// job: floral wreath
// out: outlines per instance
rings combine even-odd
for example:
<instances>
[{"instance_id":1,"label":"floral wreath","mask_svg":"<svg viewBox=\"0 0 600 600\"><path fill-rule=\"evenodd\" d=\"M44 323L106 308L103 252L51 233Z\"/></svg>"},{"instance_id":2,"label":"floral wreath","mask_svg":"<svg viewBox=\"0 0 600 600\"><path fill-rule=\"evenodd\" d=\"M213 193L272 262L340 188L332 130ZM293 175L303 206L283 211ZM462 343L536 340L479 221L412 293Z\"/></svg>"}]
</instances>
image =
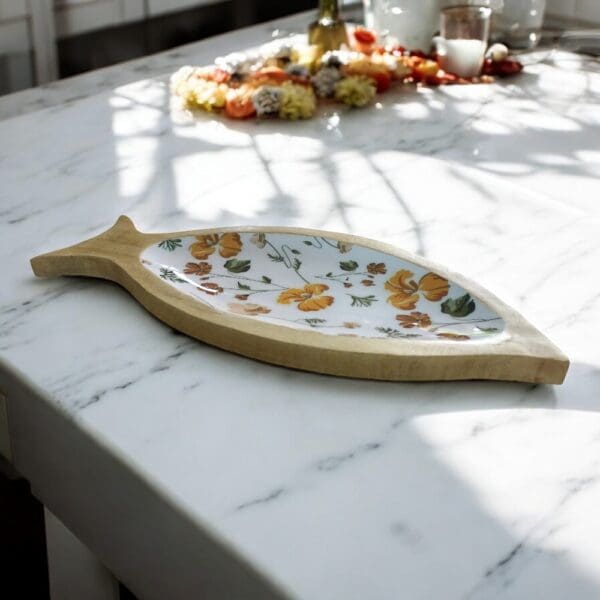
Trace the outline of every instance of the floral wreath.
<instances>
[{"instance_id":1,"label":"floral wreath","mask_svg":"<svg viewBox=\"0 0 600 600\"><path fill-rule=\"evenodd\" d=\"M210 112L218 111L233 119L276 117L289 120L308 119L314 115L319 101L341 103L351 107L363 107L396 84L440 85L451 84L492 83L495 76L506 77L520 72L523 67L519 62L509 57L507 47L497 44L490 48L480 77L465 79L441 69L435 54L427 54L418 50L410 51L401 46L379 44L375 33L367 29L358 27L351 33L351 46L322 54L318 45L291 45L283 41L268 43L255 53L237 52L217 59L214 65L201 67L184 66L171 76L171 90L182 102L185 108Z\"/></svg>"}]
</instances>

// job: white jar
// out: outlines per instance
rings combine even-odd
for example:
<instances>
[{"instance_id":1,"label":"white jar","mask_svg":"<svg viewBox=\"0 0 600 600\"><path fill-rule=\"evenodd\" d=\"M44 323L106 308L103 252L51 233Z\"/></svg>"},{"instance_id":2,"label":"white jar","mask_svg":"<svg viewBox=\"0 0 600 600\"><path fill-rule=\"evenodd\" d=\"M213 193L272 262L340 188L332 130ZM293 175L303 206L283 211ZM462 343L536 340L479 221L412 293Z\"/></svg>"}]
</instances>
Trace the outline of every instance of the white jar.
<instances>
[{"instance_id":1,"label":"white jar","mask_svg":"<svg viewBox=\"0 0 600 600\"><path fill-rule=\"evenodd\" d=\"M439 28L439 17L443 0L364 0L365 12L365 20L367 27L372 28L386 39L397 43L409 49L420 49L427 52L430 48L432 39Z\"/></svg>"}]
</instances>

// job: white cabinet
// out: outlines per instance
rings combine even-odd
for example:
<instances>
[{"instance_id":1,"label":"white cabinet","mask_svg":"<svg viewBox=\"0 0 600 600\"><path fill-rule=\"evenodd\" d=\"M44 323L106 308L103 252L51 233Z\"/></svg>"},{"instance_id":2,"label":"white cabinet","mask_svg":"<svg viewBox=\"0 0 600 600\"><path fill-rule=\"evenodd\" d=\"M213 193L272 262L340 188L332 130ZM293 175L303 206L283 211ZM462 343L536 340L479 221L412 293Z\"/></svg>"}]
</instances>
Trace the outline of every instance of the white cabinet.
<instances>
[{"instance_id":1,"label":"white cabinet","mask_svg":"<svg viewBox=\"0 0 600 600\"><path fill-rule=\"evenodd\" d=\"M155 16L163 14L205 5L213 4L217 2L217 0L148 0L149 16Z\"/></svg>"},{"instance_id":2,"label":"white cabinet","mask_svg":"<svg viewBox=\"0 0 600 600\"><path fill-rule=\"evenodd\" d=\"M58 0L55 11L57 37L60 38L87 32L92 30L115 25L122 22L122 4L124 0ZM142 12L140 18L144 17Z\"/></svg>"},{"instance_id":3,"label":"white cabinet","mask_svg":"<svg viewBox=\"0 0 600 600\"><path fill-rule=\"evenodd\" d=\"M145 16L144 0L56 0L55 7L57 38L65 37L133 21L143 20Z\"/></svg>"},{"instance_id":4,"label":"white cabinet","mask_svg":"<svg viewBox=\"0 0 600 600\"><path fill-rule=\"evenodd\" d=\"M22 18L27 15L27 9L26 0L0 0L0 22L9 20Z\"/></svg>"},{"instance_id":5,"label":"white cabinet","mask_svg":"<svg viewBox=\"0 0 600 600\"><path fill-rule=\"evenodd\" d=\"M53 3L55 18L55 30L58 38L65 37L119 24L145 19L145 0L45 0ZM28 51L30 47L29 32L31 28L32 0L0 0L0 54Z\"/></svg>"}]
</instances>

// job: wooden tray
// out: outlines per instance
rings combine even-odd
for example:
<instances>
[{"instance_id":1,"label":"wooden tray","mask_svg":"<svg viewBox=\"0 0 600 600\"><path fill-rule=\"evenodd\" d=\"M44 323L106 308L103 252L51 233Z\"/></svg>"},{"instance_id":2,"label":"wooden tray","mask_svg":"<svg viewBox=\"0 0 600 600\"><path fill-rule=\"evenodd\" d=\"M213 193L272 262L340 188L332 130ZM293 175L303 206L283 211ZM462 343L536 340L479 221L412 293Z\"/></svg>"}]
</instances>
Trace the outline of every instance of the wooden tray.
<instances>
[{"instance_id":1,"label":"wooden tray","mask_svg":"<svg viewBox=\"0 0 600 600\"><path fill-rule=\"evenodd\" d=\"M122 285L151 313L172 327L209 344L256 359L293 368L348 377L406 381L488 379L561 384L569 365L568 359L524 318L479 286L428 261L385 244L350 235L302 229L244 227L147 235L136 230L130 219L123 215L110 230L81 244L32 258L31 265L36 276L76 275L108 279Z\"/></svg>"}]
</instances>

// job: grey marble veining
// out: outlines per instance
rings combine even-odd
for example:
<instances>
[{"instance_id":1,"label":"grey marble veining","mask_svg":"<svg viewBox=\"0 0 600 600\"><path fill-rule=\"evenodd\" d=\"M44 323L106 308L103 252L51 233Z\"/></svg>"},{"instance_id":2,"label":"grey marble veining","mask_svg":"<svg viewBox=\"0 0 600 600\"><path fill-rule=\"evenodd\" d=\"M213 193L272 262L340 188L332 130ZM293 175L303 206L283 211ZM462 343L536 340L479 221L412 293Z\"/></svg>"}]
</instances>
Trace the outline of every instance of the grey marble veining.
<instances>
[{"instance_id":1,"label":"grey marble veining","mask_svg":"<svg viewBox=\"0 0 600 600\"><path fill-rule=\"evenodd\" d=\"M171 108L166 83L170 71L194 56L205 58L237 40L241 46L264 42L265 28L256 28L186 51L137 63L139 81L118 87L132 75L127 65L77 101L67 101L79 82L61 87L61 103L0 122L0 210L4 284L0 289L0 356L48 392L51 402L164 493L203 526L207 525L292 597L316 599L510 599L535 598L592 600L600 596L600 520L596 512L600 496L600 358L596 336L600 328L600 205L598 201L600 166L600 74L597 63L567 53L533 54L523 76L492 85L396 91L382 97L379 104L364 111L325 111L307 123L194 121ZM573 362L563 387L486 382L401 384L336 379L264 365L199 344L161 325L115 285L89 280L35 280L27 263L31 256L87 238L109 227L124 212L144 231L168 231L234 224L292 225L346 231L384 240L434 259L480 282L523 313L567 353Z\"/></svg>"}]
</instances>

